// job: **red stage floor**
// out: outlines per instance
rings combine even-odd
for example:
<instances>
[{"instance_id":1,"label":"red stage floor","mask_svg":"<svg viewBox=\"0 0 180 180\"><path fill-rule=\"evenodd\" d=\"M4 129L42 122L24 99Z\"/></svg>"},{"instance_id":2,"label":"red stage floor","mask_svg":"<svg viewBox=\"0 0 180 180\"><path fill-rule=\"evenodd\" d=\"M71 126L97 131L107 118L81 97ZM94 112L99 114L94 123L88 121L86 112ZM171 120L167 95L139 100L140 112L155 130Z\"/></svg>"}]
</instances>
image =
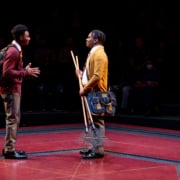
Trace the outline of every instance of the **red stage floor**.
<instances>
[{"instance_id":1,"label":"red stage floor","mask_svg":"<svg viewBox=\"0 0 180 180\"><path fill-rule=\"evenodd\" d=\"M118 124L106 124L107 130L106 129L105 150L105 156L103 159L83 160L79 154L79 150L84 147L84 128L82 124L69 125L54 125L44 126L20 127L17 143L17 149L23 149L28 153L29 157L27 160L13 160L5 159L0 155L0 180L64 180L128 180L178 180L180 177L179 167L180 163L180 145L179 141L180 137L180 131L168 130L153 128L148 128L133 126L127 126ZM4 131L3 127L0 131L0 149L3 149L4 137Z\"/></svg>"}]
</instances>

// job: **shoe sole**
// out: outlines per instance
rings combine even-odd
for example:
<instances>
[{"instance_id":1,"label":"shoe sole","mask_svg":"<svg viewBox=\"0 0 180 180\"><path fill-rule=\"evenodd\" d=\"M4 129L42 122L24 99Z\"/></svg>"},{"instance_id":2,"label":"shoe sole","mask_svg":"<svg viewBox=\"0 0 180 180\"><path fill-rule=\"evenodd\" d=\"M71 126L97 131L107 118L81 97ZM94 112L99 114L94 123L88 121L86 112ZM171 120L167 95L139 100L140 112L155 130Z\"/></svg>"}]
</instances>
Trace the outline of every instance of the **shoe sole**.
<instances>
[{"instance_id":1,"label":"shoe sole","mask_svg":"<svg viewBox=\"0 0 180 180\"><path fill-rule=\"evenodd\" d=\"M27 157L10 157L4 156L5 159L11 159L24 160L29 158Z\"/></svg>"}]
</instances>

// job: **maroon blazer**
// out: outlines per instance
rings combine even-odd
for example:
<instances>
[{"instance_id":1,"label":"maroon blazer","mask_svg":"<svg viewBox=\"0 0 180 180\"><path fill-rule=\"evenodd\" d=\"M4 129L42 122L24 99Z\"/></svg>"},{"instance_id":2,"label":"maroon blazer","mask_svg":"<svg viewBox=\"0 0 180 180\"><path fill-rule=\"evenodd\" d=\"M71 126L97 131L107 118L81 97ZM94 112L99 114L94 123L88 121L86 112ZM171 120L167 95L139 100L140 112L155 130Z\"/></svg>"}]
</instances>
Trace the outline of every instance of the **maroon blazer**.
<instances>
[{"instance_id":1,"label":"maroon blazer","mask_svg":"<svg viewBox=\"0 0 180 180\"><path fill-rule=\"evenodd\" d=\"M25 68L23 67L22 54L15 46L10 46L12 47L9 47L4 58L3 66L2 71L2 77L0 85L0 94L14 93L18 93L21 94L22 83L25 76L27 76L27 72Z\"/></svg>"}]
</instances>

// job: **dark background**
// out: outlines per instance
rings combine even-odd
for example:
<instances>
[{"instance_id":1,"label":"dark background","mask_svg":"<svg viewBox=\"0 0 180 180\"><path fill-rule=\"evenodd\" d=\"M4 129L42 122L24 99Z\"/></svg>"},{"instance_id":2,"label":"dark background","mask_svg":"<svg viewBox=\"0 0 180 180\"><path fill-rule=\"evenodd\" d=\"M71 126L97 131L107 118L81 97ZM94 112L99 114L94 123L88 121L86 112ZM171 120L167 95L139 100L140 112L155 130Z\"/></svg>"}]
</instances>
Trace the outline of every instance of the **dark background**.
<instances>
[{"instance_id":1,"label":"dark background","mask_svg":"<svg viewBox=\"0 0 180 180\"><path fill-rule=\"evenodd\" d=\"M38 59L36 55L40 52L37 46L38 40L37 35L41 35L46 42L46 51L53 51L57 56L59 49L63 47L66 39L70 36L74 38L74 44L72 49L79 57L80 66L82 67L85 61L88 50L85 46L85 40L89 32L93 29L101 29L106 33L107 39L105 47L109 57L109 67L110 81L111 85L120 85L121 74L124 69L124 63L127 50L133 43L134 36L142 36L145 40L146 44L151 48L155 48L160 39L165 41L170 53L168 60L168 65L166 71L168 75L166 85L161 89L162 97L162 103L180 103L180 82L179 59L180 38L179 34L180 22L180 14L179 7L177 2L153 1L148 0L144 1L130 0L122 1L114 3L110 1L106 2L86 1L88 2L68 1L55 2L51 1L45 2L35 2L25 1L20 3L14 2L7 2L1 9L0 14L1 18L0 35L2 47L11 41L11 36L10 31L13 26L20 23L25 24L29 27L31 38L31 42L29 47L25 49L24 61L26 65L30 60L34 66L38 65L42 70L42 74L46 74L48 81L60 82L65 86L63 94L61 98L62 109L66 109L75 110L80 108L81 103L79 102L78 89L78 82L74 75L74 67L73 62L61 63L56 63L56 56L52 58L45 70L44 69L45 59ZM25 93L24 91L23 105L24 109L33 109L37 103L33 100L38 99L38 94L36 91L38 84L45 76L41 75L40 80L29 79L24 84ZM51 89L52 85L50 82L49 86ZM54 97L53 99L51 103L55 101Z\"/></svg>"}]
</instances>

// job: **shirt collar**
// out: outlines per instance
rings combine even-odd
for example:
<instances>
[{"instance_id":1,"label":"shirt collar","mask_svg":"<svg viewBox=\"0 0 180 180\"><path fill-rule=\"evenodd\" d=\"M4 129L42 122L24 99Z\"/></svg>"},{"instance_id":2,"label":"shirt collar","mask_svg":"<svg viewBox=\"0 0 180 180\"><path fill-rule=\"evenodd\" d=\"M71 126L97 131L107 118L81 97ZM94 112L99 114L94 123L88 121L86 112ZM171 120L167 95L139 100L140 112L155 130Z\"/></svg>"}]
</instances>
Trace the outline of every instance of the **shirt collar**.
<instances>
[{"instance_id":1,"label":"shirt collar","mask_svg":"<svg viewBox=\"0 0 180 180\"><path fill-rule=\"evenodd\" d=\"M92 53L98 48L103 45L97 45L93 47L90 51L90 53Z\"/></svg>"},{"instance_id":2,"label":"shirt collar","mask_svg":"<svg viewBox=\"0 0 180 180\"><path fill-rule=\"evenodd\" d=\"M20 45L17 41L13 40L12 43L12 44L16 46L19 51L19 52L23 50L22 49Z\"/></svg>"}]
</instances>

